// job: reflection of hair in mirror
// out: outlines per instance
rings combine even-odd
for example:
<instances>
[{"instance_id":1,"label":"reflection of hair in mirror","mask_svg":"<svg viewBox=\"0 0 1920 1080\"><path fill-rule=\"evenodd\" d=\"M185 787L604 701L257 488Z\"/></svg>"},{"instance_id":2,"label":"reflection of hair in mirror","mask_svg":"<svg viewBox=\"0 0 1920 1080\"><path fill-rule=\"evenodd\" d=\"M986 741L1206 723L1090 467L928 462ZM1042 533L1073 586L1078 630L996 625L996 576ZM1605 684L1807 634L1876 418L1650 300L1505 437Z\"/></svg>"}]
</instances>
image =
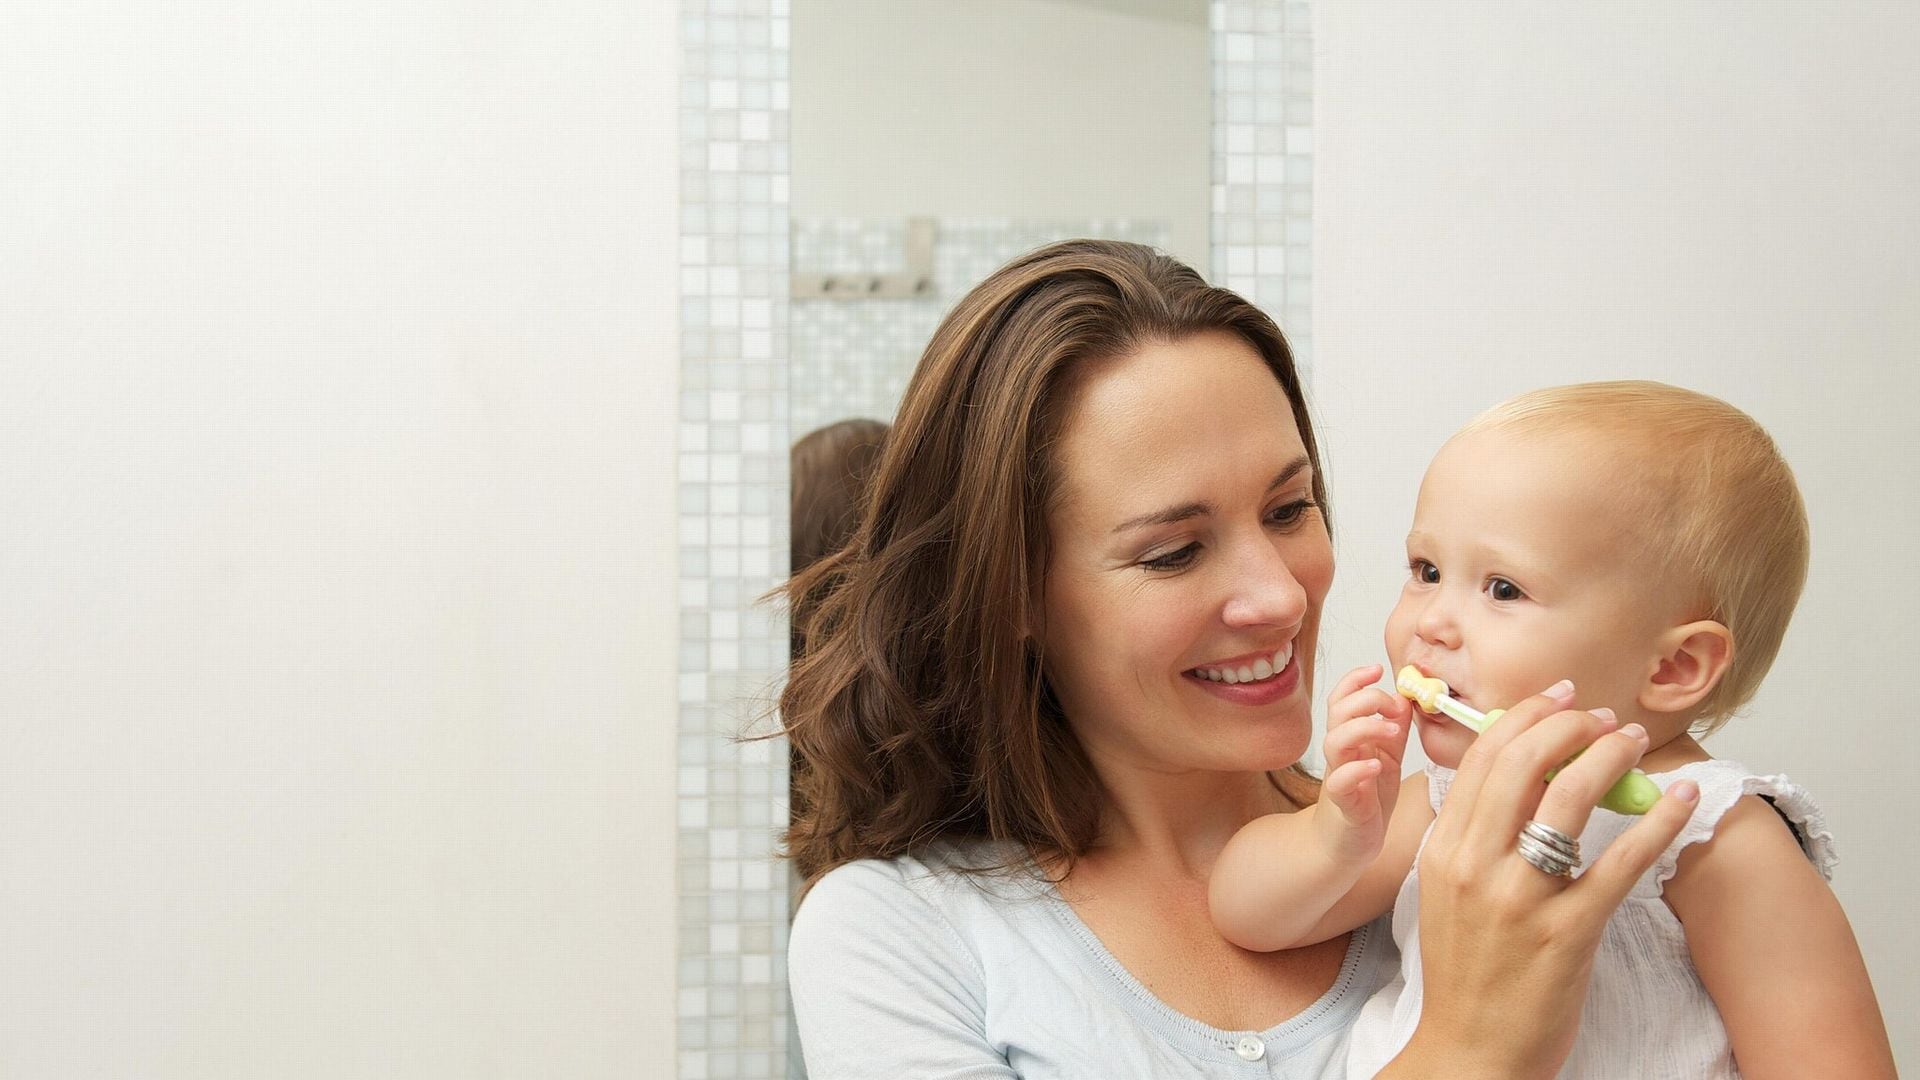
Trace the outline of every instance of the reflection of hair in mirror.
<instances>
[{"instance_id":1,"label":"reflection of hair in mirror","mask_svg":"<svg viewBox=\"0 0 1920 1080\"><path fill-rule=\"evenodd\" d=\"M794 444L790 453L790 573L797 576L825 556L840 549L852 540L860 519L862 501L889 427L885 422L868 419L849 419L830 424L807 434ZM805 651L805 639L801 628L811 604L806 595L791 593L790 663Z\"/></svg>"},{"instance_id":2,"label":"reflection of hair in mirror","mask_svg":"<svg viewBox=\"0 0 1920 1080\"><path fill-rule=\"evenodd\" d=\"M845 545L852 537L859 520L860 503L889 427L885 422L867 419L848 419L822 427L804 436L793 445L790 458L791 495L790 564L792 574L799 574L821 558Z\"/></svg>"},{"instance_id":3,"label":"reflection of hair in mirror","mask_svg":"<svg viewBox=\"0 0 1920 1080\"><path fill-rule=\"evenodd\" d=\"M862 500L889 426L885 423L869 419L849 419L830 424L807 434L794 444L790 453L790 567L796 575L850 542L859 523ZM802 627L811 604L803 594L791 592L790 664L806 651ZM790 749L790 820L801 815L798 754Z\"/></svg>"},{"instance_id":4,"label":"reflection of hair in mirror","mask_svg":"<svg viewBox=\"0 0 1920 1080\"><path fill-rule=\"evenodd\" d=\"M1001 268L961 299L939 325L918 364L875 468L855 540L796 572L786 588L797 634L806 640L780 696L779 712L796 756L793 821L785 836L786 850L808 882L852 859L892 858L941 840L991 838L1063 860L1067 871L1095 839L1103 809L1098 781L1044 676L1042 586L1050 549L1046 511L1058 485L1051 451L1080 368L1148 344L1224 331L1257 350L1284 390L1313 467L1314 502L1328 507L1316 445L1289 347L1271 318L1231 291L1209 287L1191 268L1146 246L1081 239L1041 248ZM1272 779L1296 805L1315 798L1312 777L1297 765Z\"/></svg>"}]
</instances>

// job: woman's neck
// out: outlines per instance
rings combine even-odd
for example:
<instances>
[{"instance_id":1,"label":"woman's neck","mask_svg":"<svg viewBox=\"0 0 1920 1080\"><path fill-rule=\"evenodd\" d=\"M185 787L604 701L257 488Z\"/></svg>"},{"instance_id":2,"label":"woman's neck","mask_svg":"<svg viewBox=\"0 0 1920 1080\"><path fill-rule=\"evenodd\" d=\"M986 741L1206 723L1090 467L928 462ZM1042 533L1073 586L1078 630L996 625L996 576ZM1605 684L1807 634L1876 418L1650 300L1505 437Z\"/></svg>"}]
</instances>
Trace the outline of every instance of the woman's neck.
<instances>
[{"instance_id":1,"label":"woman's neck","mask_svg":"<svg viewBox=\"0 0 1920 1080\"><path fill-rule=\"evenodd\" d=\"M1118 862L1204 880L1222 848L1237 830L1256 817L1293 808L1264 772L1162 772L1095 761L1105 800L1100 839L1088 857L1105 862Z\"/></svg>"}]
</instances>

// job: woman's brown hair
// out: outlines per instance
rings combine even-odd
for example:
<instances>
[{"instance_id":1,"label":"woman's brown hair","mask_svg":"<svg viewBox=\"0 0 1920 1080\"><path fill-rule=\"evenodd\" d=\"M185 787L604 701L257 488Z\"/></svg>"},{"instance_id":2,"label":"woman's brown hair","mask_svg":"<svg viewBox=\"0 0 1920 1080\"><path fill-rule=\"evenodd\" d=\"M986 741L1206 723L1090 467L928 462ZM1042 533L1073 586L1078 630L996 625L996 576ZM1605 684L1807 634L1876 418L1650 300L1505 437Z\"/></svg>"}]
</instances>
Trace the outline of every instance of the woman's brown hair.
<instances>
[{"instance_id":1,"label":"woman's brown hair","mask_svg":"<svg viewBox=\"0 0 1920 1080\"><path fill-rule=\"evenodd\" d=\"M1078 239L1038 249L1001 268L962 298L937 328L912 377L873 476L853 541L795 576L785 588L808 649L792 666L778 706L796 756L795 817L786 833L787 850L807 882L852 859L896 857L941 839L978 838L1017 842L1034 855L1057 859L1064 875L1098 837L1104 800L1096 775L1049 688L1039 632L1049 548L1047 510L1059 486L1052 450L1071 402L1071 375L1084 362L1213 331L1236 334L1258 351L1284 389L1313 467L1313 496L1325 514L1328 505L1317 446L1290 350L1274 321L1235 293L1209 286L1185 264L1145 246ZM1297 765L1273 781L1291 800L1311 800L1312 778Z\"/></svg>"}]
</instances>

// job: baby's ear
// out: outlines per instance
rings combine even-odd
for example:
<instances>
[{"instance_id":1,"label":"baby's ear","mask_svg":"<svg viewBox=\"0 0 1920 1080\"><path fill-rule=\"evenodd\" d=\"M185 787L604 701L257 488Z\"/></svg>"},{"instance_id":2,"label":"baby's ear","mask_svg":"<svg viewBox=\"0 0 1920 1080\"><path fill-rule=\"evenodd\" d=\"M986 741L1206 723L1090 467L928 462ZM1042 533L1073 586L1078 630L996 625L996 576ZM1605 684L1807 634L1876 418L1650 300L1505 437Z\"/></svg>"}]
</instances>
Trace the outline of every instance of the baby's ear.
<instances>
[{"instance_id":1,"label":"baby's ear","mask_svg":"<svg viewBox=\"0 0 1920 1080\"><path fill-rule=\"evenodd\" d=\"M1692 709L1705 699L1728 670L1734 656L1734 641L1730 630L1718 621L1702 620L1673 627L1661 635L1653 672L1642 687L1638 704L1653 713L1679 713Z\"/></svg>"}]
</instances>

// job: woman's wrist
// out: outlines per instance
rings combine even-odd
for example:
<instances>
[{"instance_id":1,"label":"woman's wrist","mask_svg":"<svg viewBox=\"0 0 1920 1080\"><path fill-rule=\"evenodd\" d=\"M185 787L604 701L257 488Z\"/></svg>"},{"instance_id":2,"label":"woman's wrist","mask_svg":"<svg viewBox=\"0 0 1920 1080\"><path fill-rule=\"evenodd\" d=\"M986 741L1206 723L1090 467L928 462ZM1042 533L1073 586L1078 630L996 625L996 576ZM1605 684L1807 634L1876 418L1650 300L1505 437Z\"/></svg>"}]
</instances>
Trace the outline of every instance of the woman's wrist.
<instances>
[{"instance_id":1,"label":"woman's wrist","mask_svg":"<svg viewBox=\"0 0 1920 1080\"><path fill-rule=\"evenodd\" d=\"M1504 1048L1497 1043L1429 1032L1430 1025L1423 1024L1397 1056L1375 1075L1375 1080L1549 1080L1557 1074L1558 1064L1543 1068L1532 1068L1501 1052Z\"/></svg>"}]
</instances>

